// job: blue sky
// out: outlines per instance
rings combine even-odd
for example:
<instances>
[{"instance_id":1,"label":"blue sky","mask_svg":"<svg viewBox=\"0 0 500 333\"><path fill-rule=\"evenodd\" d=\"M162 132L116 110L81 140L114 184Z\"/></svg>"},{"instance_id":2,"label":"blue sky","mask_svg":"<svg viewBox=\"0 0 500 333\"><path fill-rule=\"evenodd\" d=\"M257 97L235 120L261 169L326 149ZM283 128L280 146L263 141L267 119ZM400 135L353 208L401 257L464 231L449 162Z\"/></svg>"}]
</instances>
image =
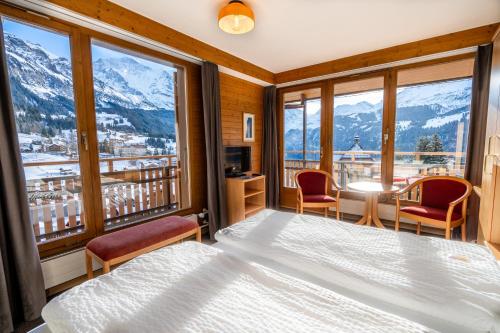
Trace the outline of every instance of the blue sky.
<instances>
[{"instance_id":1,"label":"blue sky","mask_svg":"<svg viewBox=\"0 0 500 333\"><path fill-rule=\"evenodd\" d=\"M3 19L3 26L4 32L8 32L24 40L41 45L45 49L54 55L61 57L70 58L70 52L69 37L62 34L34 27L28 25L4 18Z\"/></svg>"},{"instance_id":2,"label":"blue sky","mask_svg":"<svg viewBox=\"0 0 500 333\"><path fill-rule=\"evenodd\" d=\"M36 28L26 24L17 22L13 20L3 18L3 27L4 31L12 34L26 41L37 44L51 53L56 56L70 59L70 47L69 36L60 33L47 30L37 27ZM97 60L100 58L120 58L125 56L130 57L143 64L156 70L162 70L169 69L174 70L172 68L160 63L151 61L140 57L127 55L102 46L102 44L97 45L93 43L92 50L93 61Z\"/></svg>"}]
</instances>

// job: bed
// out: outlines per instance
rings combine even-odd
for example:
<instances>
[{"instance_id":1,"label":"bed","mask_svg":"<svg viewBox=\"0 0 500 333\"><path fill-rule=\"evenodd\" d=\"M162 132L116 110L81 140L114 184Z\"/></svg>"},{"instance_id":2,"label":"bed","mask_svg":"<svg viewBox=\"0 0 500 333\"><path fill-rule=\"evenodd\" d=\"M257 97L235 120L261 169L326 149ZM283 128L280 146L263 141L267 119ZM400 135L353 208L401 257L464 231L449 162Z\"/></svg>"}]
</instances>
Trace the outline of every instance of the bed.
<instances>
[{"instance_id":1,"label":"bed","mask_svg":"<svg viewBox=\"0 0 500 333\"><path fill-rule=\"evenodd\" d=\"M351 300L332 291L278 272L262 265L243 261L217 248L194 242L188 242L160 249L138 257L109 273L88 281L68 291L49 302L43 310L42 315L52 333L67 332L435 332L422 325Z\"/></svg>"},{"instance_id":2,"label":"bed","mask_svg":"<svg viewBox=\"0 0 500 333\"><path fill-rule=\"evenodd\" d=\"M322 217L269 210L265 210L246 220L219 231L216 236L220 248L257 258L270 267L279 265L300 273L303 278L334 290L352 298L441 330L457 332L500 332L500 271L496 260L486 247L457 241L446 241L438 238L417 236L409 233L356 225Z\"/></svg>"}]
</instances>

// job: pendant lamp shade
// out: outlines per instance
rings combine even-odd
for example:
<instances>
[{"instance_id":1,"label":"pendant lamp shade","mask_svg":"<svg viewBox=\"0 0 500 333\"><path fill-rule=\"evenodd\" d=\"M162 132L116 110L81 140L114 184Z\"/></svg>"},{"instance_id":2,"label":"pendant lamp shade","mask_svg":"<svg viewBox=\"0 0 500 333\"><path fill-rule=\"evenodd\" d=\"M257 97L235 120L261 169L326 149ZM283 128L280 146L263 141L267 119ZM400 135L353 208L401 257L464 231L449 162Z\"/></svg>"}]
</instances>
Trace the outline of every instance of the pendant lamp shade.
<instances>
[{"instance_id":1,"label":"pendant lamp shade","mask_svg":"<svg viewBox=\"0 0 500 333\"><path fill-rule=\"evenodd\" d=\"M224 7L220 10L218 18L219 25L220 29L227 33L234 34L242 34L246 33L250 31L254 28L255 24L254 16L253 11L240 0L232 0Z\"/></svg>"}]
</instances>

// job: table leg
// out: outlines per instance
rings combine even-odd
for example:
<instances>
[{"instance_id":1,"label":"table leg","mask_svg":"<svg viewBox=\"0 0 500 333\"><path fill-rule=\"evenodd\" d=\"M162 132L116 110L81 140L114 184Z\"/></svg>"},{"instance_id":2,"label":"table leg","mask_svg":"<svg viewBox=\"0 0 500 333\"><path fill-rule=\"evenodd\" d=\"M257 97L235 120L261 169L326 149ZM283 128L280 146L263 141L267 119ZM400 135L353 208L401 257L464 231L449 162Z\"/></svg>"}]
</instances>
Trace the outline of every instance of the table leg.
<instances>
[{"instance_id":1,"label":"table leg","mask_svg":"<svg viewBox=\"0 0 500 333\"><path fill-rule=\"evenodd\" d=\"M371 210L370 199L369 200L370 196L368 193L365 198L365 209L363 217L357 222L356 223L356 224L361 225L367 224L368 222L368 218L371 214L370 215Z\"/></svg>"},{"instance_id":2,"label":"table leg","mask_svg":"<svg viewBox=\"0 0 500 333\"><path fill-rule=\"evenodd\" d=\"M385 228L380 219L378 215L378 193L368 193L366 196L365 209L364 216L355 224L361 225L365 224L371 226L373 220L374 225L380 228Z\"/></svg>"},{"instance_id":3,"label":"table leg","mask_svg":"<svg viewBox=\"0 0 500 333\"><path fill-rule=\"evenodd\" d=\"M373 220L375 225L380 228L385 228L381 221L380 220L378 214L378 194L373 194L372 203L373 208L372 209Z\"/></svg>"}]
</instances>

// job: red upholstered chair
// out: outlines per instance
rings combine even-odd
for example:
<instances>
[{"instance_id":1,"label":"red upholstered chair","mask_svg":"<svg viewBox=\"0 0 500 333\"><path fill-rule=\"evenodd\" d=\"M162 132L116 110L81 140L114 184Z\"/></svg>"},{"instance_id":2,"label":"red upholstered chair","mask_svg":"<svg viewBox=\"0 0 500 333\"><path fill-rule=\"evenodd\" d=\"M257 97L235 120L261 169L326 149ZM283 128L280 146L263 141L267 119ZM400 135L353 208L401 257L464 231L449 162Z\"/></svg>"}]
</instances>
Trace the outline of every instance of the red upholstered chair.
<instances>
[{"instance_id":1,"label":"red upholstered chair","mask_svg":"<svg viewBox=\"0 0 500 333\"><path fill-rule=\"evenodd\" d=\"M324 208L325 217L328 217L328 209L331 207L335 207L337 220L339 217L339 211L340 187L328 172L310 169L312 170L302 170L295 175L295 180L297 187L297 213L302 214L304 207L309 208ZM328 186L329 180L336 190L336 195L334 198L328 194Z\"/></svg>"},{"instance_id":2,"label":"red upholstered chair","mask_svg":"<svg viewBox=\"0 0 500 333\"><path fill-rule=\"evenodd\" d=\"M429 176L417 180L398 192L396 198L396 219L395 230L398 231L401 217L410 219L417 222L417 234L420 234L421 224L430 225L434 227L445 229L445 239L451 239L451 229L461 225L461 232L462 240L466 241L466 212L467 202L472 190L472 185L466 180L460 178L448 176ZM420 194L418 205L402 206L400 196L417 187L418 185Z\"/></svg>"}]
</instances>

